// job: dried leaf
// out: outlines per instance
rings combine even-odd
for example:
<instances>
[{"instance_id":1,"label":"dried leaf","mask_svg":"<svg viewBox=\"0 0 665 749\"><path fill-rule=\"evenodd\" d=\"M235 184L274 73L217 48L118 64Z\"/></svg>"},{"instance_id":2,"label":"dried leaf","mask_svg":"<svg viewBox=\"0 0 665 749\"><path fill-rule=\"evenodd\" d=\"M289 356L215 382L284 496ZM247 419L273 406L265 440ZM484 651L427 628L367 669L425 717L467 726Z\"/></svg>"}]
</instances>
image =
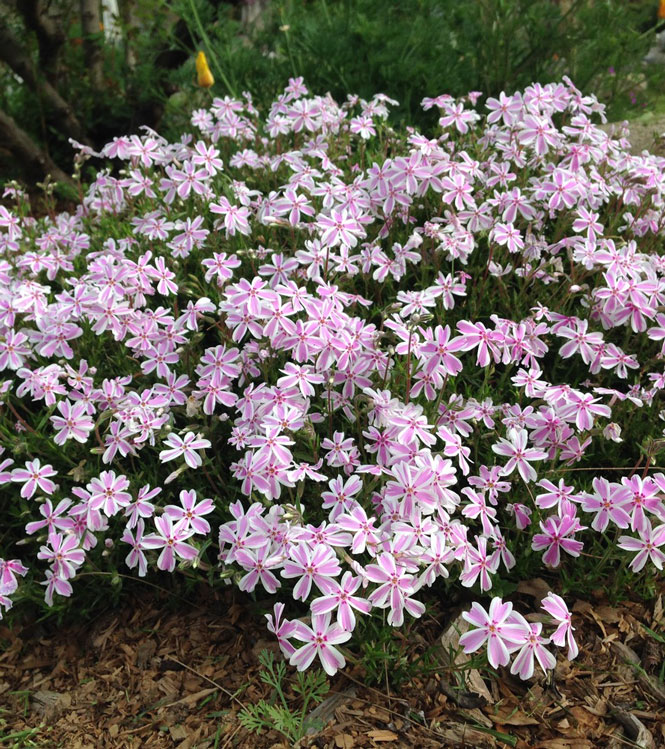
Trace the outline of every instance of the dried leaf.
<instances>
[{"instance_id":1,"label":"dried leaf","mask_svg":"<svg viewBox=\"0 0 665 749\"><path fill-rule=\"evenodd\" d=\"M602 619L607 624L615 624L619 622L622 616L618 609L608 606L596 606L595 611L596 615Z\"/></svg>"},{"instance_id":2,"label":"dried leaf","mask_svg":"<svg viewBox=\"0 0 665 749\"><path fill-rule=\"evenodd\" d=\"M318 732L317 725L325 725L334 718L336 710L356 696L356 691L355 687L351 687L341 693L336 693L332 694L321 702L316 708L310 712L306 719L310 726L307 730L307 735L312 735Z\"/></svg>"},{"instance_id":3,"label":"dried leaf","mask_svg":"<svg viewBox=\"0 0 665 749\"><path fill-rule=\"evenodd\" d=\"M448 627L441 636L441 659L445 665L457 665L463 662L468 657L463 654L459 645L459 638L469 629L470 625L460 614ZM492 697L482 678L477 670L470 670L465 673L467 684L472 691L478 694L488 702L493 702ZM451 661L451 653L457 653L456 657ZM450 697L450 693L444 692Z\"/></svg>"},{"instance_id":4,"label":"dried leaf","mask_svg":"<svg viewBox=\"0 0 665 749\"><path fill-rule=\"evenodd\" d=\"M344 733L340 733L334 736L335 747L338 749L351 749L355 746L355 742L353 738L350 734Z\"/></svg>"},{"instance_id":5,"label":"dried leaf","mask_svg":"<svg viewBox=\"0 0 665 749\"><path fill-rule=\"evenodd\" d=\"M181 741L187 738L188 733L186 727L180 724L178 724L169 727L169 733L171 737L174 741Z\"/></svg>"},{"instance_id":6,"label":"dried leaf","mask_svg":"<svg viewBox=\"0 0 665 749\"><path fill-rule=\"evenodd\" d=\"M490 716L495 724L514 726L534 725L538 725L541 721L532 716L530 716L517 709L502 708L495 714Z\"/></svg>"},{"instance_id":7,"label":"dried leaf","mask_svg":"<svg viewBox=\"0 0 665 749\"><path fill-rule=\"evenodd\" d=\"M449 721L442 724L433 723L432 728L442 740L442 746L473 746L477 749L496 746L495 740L485 732L472 728L468 724L456 723Z\"/></svg>"},{"instance_id":8,"label":"dried leaf","mask_svg":"<svg viewBox=\"0 0 665 749\"><path fill-rule=\"evenodd\" d=\"M519 582L517 588L517 592L534 597L536 600L540 601L548 595L552 587L551 585L541 578L534 578L532 579Z\"/></svg>"}]
</instances>

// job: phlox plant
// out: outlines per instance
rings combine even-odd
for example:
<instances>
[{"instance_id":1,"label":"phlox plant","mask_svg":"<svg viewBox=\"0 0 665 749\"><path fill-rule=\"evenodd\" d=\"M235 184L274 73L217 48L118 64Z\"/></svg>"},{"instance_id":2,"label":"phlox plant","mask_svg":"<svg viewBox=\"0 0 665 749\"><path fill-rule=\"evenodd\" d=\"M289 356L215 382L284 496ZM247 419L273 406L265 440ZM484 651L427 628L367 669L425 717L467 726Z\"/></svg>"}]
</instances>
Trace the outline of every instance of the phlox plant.
<instances>
[{"instance_id":1,"label":"phlox plant","mask_svg":"<svg viewBox=\"0 0 665 749\"><path fill-rule=\"evenodd\" d=\"M444 94L422 101L440 120L431 137L411 128L396 133L385 121L393 101L380 94L368 100L312 95L297 77L264 114L257 111L250 96L218 98L192 113L190 131L173 143L152 132L116 138L97 154L76 143L78 164L95 155L107 164L84 189L77 210L32 219L20 188L9 186L0 213L0 442L4 561L0 562L0 604L5 610L39 584L48 604L74 593L79 575L112 569L143 576L152 570L198 574L278 599L266 620L285 657L301 671L319 661L329 675L343 667L362 619L377 616L394 628L424 613L430 587L460 585L476 595L460 645L469 653L484 649L492 667L507 666L524 679L555 667L554 646L577 655L570 613L562 596L550 592L535 625L493 593L498 580L525 565L571 572L599 550L645 576L663 568L665 539L665 477L655 462L663 437L658 404L663 390L665 159L646 153L630 156L627 141L599 129L605 107L566 80L482 101L479 91L457 100Z\"/></svg>"}]
</instances>

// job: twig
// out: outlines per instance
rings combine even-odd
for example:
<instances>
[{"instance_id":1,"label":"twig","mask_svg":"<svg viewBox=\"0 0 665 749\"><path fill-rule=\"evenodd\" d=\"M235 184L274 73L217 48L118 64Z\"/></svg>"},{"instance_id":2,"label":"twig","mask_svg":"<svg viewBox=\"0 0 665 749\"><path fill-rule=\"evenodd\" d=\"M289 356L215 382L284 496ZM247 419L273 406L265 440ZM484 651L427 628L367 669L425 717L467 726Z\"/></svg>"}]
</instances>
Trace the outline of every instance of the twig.
<instances>
[{"instance_id":1,"label":"twig","mask_svg":"<svg viewBox=\"0 0 665 749\"><path fill-rule=\"evenodd\" d=\"M9 409L23 426L30 432L36 434L36 430L29 425L19 414L8 399L5 402Z\"/></svg>"},{"instance_id":2,"label":"twig","mask_svg":"<svg viewBox=\"0 0 665 749\"><path fill-rule=\"evenodd\" d=\"M199 672L193 668L173 657L169 656L169 660L177 664L211 684L224 693L232 700L233 700L243 709L245 709L245 705L237 698L235 693L232 693L220 684Z\"/></svg>"},{"instance_id":3,"label":"twig","mask_svg":"<svg viewBox=\"0 0 665 749\"><path fill-rule=\"evenodd\" d=\"M387 707L381 705L382 710L405 720L414 725L424 729L429 733L437 736L436 732L423 723L416 721L404 714ZM384 693L367 685L352 677L348 673L340 672L344 678L349 680L366 690L374 692L382 698L387 697ZM390 696L391 700L398 702L409 708L410 706L407 700ZM371 701L355 695L352 699L362 702L369 705L374 705L375 703ZM332 689L328 691L331 694L344 694Z\"/></svg>"},{"instance_id":4,"label":"twig","mask_svg":"<svg viewBox=\"0 0 665 749\"><path fill-rule=\"evenodd\" d=\"M243 726L239 725L237 727L225 741L224 746L223 744L222 749L226 749L229 745L233 739L242 727Z\"/></svg>"},{"instance_id":5,"label":"twig","mask_svg":"<svg viewBox=\"0 0 665 749\"><path fill-rule=\"evenodd\" d=\"M634 467L625 466L627 467L591 467L563 468L553 468L543 472L546 473L554 473L562 471L568 472L597 471L603 472L608 471L635 471ZM661 470L665 471L665 466L660 466L652 465L646 470Z\"/></svg>"}]
</instances>

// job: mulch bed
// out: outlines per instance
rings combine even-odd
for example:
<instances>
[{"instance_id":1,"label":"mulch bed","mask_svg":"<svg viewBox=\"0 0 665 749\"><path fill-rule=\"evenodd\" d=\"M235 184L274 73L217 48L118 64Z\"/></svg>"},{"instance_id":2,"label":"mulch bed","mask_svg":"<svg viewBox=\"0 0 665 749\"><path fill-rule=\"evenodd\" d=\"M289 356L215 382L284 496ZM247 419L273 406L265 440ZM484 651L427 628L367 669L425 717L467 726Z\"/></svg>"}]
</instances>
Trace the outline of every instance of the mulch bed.
<instances>
[{"instance_id":1,"label":"mulch bed","mask_svg":"<svg viewBox=\"0 0 665 749\"><path fill-rule=\"evenodd\" d=\"M258 653L275 647L254 607L232 590L205 594L198 603L175 611L156 595L142 595L93 621L49 632L36 623L15 631L0 626L0 746L62 747L71 749L179 747L185 749L288 747L277 731L254 736L241 727L236 715L242 706L269 697L270 689L259 680ZM574 624L581 652L578 660L570 664L560 659L551 684L541 674L526 684L502 670L498 679L484 682L477 671L470 674L469 693L458 695L446 679L454 680L448 668L422 673L395 693L390 687L370 688L362 684L363 672L358 666L336 676L323 708L324 729L300 742L299 746L338 749L374 747L432 747L453 746L582 749L597 747L665 747L665 687L658 677L665 657L663 591L648 605L630 600L614 607L599 598L574 603ZM442 620L425 616L408 636L415 649L438 642L443 631ZM539 593L538 580L521 587L526 605ZM34 728L32 735L13 745L8 735ZM474 689L486 698L476 699Z\"/></svg>"}]
</instances>

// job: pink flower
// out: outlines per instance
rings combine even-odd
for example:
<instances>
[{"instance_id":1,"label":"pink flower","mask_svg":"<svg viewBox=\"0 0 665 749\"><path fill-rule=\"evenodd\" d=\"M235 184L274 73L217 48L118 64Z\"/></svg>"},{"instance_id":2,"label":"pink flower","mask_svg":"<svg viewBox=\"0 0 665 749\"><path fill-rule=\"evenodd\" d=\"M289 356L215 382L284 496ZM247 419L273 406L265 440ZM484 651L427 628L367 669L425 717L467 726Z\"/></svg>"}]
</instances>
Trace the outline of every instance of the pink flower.
<instances>
[{"instance_id":1,"label":"pink flower","mask_svg":"<svg viewBox=\"0 0 665 749\"><path fill-rule=\"evenodd\" d=\"M413 404L409 404L400 412L396 412L391 420L394 426L398 428L396 439L400 442L408 444L417 439L427 446L432 446L436 441L436 437L429 431L433 429L433 425L429 424L427 417L423 412L423 406Z\"/></svg>"},{"instance_id":2,"label":"pink flower","mask_svg":"<svg viewBox=\"0 0 665 749\"><path fill-rule=\"evenodd\" d=\"M572 421L573 419L578 429L582 431L590 430L593 426L594 420L594 416L603 416L609 418L611 415L611 409L607 406L597 403L601 398L594 398L589 394L583 394L573 390L568 399L569 404L560 411L562 417Z\"/></svg>"},{"instance_id":3,"label":"pink flower","mask_svg":"<svg viewBox=\"0 0 665 749\"><path fill-rule=\"evenodd\" d=\"M534 535L531 546L535 550L546 550L543 556L543 562L550 567L557 567L560 563L560 554L561 548L572 556L578 557L584 546L583 542L571 538L577 532L584 529L574 515L564 515L563 517L553 516L548 517L540 526L543 533Z\"/></svg>"},{"instance_id":4,"label":"pink flower","mask_svg":"<svg viewBox=\"0 0 665 749\"><path fill-rule=\"evenodd\" d=\"M531 523L531 519L532 509L521 503L515 503L506 505L507 512L514 514L516 527L520 530L526 529Z\"/></svg>"},{"instance_id":5,"label":"pink flower","mask_svg":"<svg viewBox=\"0 0 665 749\"><path fill-rule=\"evenodd\" d=\"M201 466L203 462L201 456L195 451L211 447L211 442L190 431L182 438L173 433L169 434L164 444L168 445L168 449L161 451L159 455L161 462L167 462L180 457L184 457L186 464L192 468L197 468Z\"/></svg>"},{"instance_id":6,"label":"pink flower","mask_svg":"<svg viewBox=\"0 0 665 749\"><path fill-rule=\"evenodd\" d=\"M70 579L74 577L77 569L85 561L85 552L79 548L79 540L74 534L62 534L52 531L48 538L48 546L42 546L36 558L48 560L52 563L53 574L64 579Z\"/></svg>"},{"instance_id":7,"label":"pink flower","mask_svg":"<svg viewBox=\"0 0 665 749\"><path fill-rule=\"evenodd\" d=\"M534 669L534 656L544 672L554 669L556 665L556 658L544 647L550 640L541 637L542 622L527 624L527 628L525 632L526 641L516 656L511 667L511 673L517 675L524 680L530 679L533 675Z\"/></svg>"},{"instance_id":8,"label":"pink flower","mask_svg":"<svg viewBox=\"0 0 665 749\"><path fill-rule=\"evenodd\" d=\"M512 223L497 223L491 233L492 238L499 246L507 246L510 253L516 253L524 249L524 241L519 230L516 229Z\"/></svg>"},{"instance_id":9,"label":"pink flower","mask_svg":"<svg viewBox=\"0 0 665 749\"><path fill-rule=\"evenodd\" d=\"M45 519L31 522L26 525L25 530L27 534L32 534L44 527L48 528L48 534L55 530L64 531L71 531L75 524L73 519L65 514L72 504L72 499L65 498L54 508L50 499L47 499L44 503L40 505L40 513Z\"/></svg>"},{"instance_id":10,"label":"pink flower","mask_svg":"<svg viewBox=\"0 0 665 749\"><path fill-rule=\"evenodd\" d=\"M564 326L557 329L556 332L559 336L570 339L568 343L564 344L561 348L559 354L564 358L568 358L578 351L586 364L590 364L594 355L594 347L602 344L602 333L588 333L588 321L584 320L574 319L573 323L569 326Z\"/></svg>"},{"instance_id":11,"label":"pink flower","mask_svg":"<svg viewBox=\"0 0 665 749\"><path fill-rule=\"evenodd\" d=\"M3 336L4 340L0 338L0 371L5 369L16 370L23 366L25 360L30 354L30 349L27 344L28 338L24 333L15 331L10 329Z\"/></svg>"},{"instance_id":12,"label":"pink flower","mask_svg":"<svg viewBox=\"0 0 665 749\"><path fill-rule=\"evenodd\" d=\"M158 534L152 534L143 537L143 549L150 549L163 548L157 563L159 569L171 572L175 569L177 559L176 555L188 561L194 560L198 553L196 548L184 542L194 534L193 529L188 529L188 518L183 518L174 525L172 519L166 515L154 519L155 524Z\"/></svg>"},{"instance_id":13,"label":"pink flower","mask_svg":"<svg viewBox=\"0 0 665 749\"><path fill-rule=\"evenodd\" d=\"M155 268L150 270L150 275L158 280L157 289L159 293L164 295L173 294L177 294L178 290L177 284L173 281L175 274L167 268L166 261L164 257L159 256L155 258Z\"/></svg>"},{"instance_id":14,"label":"pink flower","mask_svg":"<svg viewBox=\"0 0 665 749\"><path fill-rule=\"evenodd\" d=\"M282 560L280 556L270 553L269 544L256 549L238 549L234 554L235 561L249 572L237 583L240 590L251 592L255 589L256 584L260 581L266 591L273 595L281 585L279 579L269 570L281 565Z\"/></svg>"},{"instance_id":15,"label":"pink flower","mask_svg":"<svg viewBox=\"0 0 665 749\"><path fill-rule=\"evenodd\" d=\"M134 452L134 447L132 443L129 439L131 436L131 430L118 421L113 421L109 427L109 431L105 437L105 451L102 457L102 461L107 464L112 462L118 452L123 457Z\"/></svg>"},{"instance_id":16,"label":"pink flower","mask_svg":"<svg viewBox=\"0 0 665 749\"><path fill-rule=\"evenodd\" d=\"M620 536L618 543L618 547L625 550L638 552L630 564L630 568L635 572L639 572L645 565L649 559L658 570L662 570L665 559L665 555L659 548L665 544L665 524L662 524L653 530L651 524L646 518L643 525L639 530L639 537L638 539L627 536Z\"/></svg>"},{"instance_id":17,"label":"pink flower","mask_svg":"<svg viewBox=\"0 0 665 749\"><path fill-rule=\"evenodd\" d=\"M180 198L184 200L189 197L191 191L198 195L205 195L205 183L210 174L206 168L197 169L196 164L193 160L184 162L181 170L167 167L167 173L169 177L177 187L177 192Z\"/></svg>"},{"instance_id":18,"label":"pink flower","mask_svg":"<svg viewBox=\"0 0 665 749\"><path fill-rule=\"evenodd\" d=\"M81 443L85 443L90 433L94 427L94 423L87 413L87 407L85 403L81 401L76 402L73 406L69 400L64 400L57 403L57 408L62 416L52 416L49 418L58 432L53 440L59 446L64 444L68 439L72 438Z\"/></svg>"},{"instance_id":19,"label":"pink flower","mask_svg":"<svg viewBox=\"0 0 665 749\"><path fill-rule=\"evenodd\" d=\"M570 514L575 514L574 506L571 500L575 499L574 488L566 485L563 479L559 480L558 486L545 478L537 483L537 487L541 487L547 491L535 497L535 502L538 507L542 509L549 509L555 507L559 515Z\"/></svg>"},{"instance_id":20,"label":"pink flower","mask_svg":"<svg viewBox=\"0 0 665 749\"><path fill-rule=\"evenodd\" d=\"M522 107L521 97L519 95L509 96L502 91L498 99L490 97L486 101L485 106L490 112L487 118L488 123L492 124L502 120L506 126L512 125L517 119L521 111Z\"/></svg>"},{"instance_id":21,"label":"pink flower","mask_svg":"<svg viewBox=\"0 0 665 749\"><path fill-rule=\"evenodd\" d=\"M574 207L578 200L580 193L580 188L578 180L575 174L568 170L560 168L556 168L552 173L550 178L541 183L541 188L544 193L551 194L548 203L550 210L555 211Z\"/></svg>"},{"instance_id":22,"label":"pink flower","mask_svg":"<svg viewBox=\"0 0 665 749\"><path fill-rule=\"evenodd\" d=\"M144 544L144 521L141 517L136 524L136 531L134 535L129 526L126 527L121 538L122 542L129 544L132 548L125 560L127 566L131 569L138 567L138 574L141 578L147 574L147 559L145 555L145 550L152 547Z\"/></svg>"},{"instance_id":23,"label":"pink flower","mask_svg":"<svg viewBox=\"0 0 665 749\"><path fill-rule=\"evenodd\" d=\"M73 589L68 580L60 576L49 569L46 572L46 580L39 583L46 586L45 597L45 601L48 606L52 606L54 593L67 597L71 596Z\"/></svg>"},{"instance_id":24,"label":"pink flower","mask_svg":"<svg viewBox=\"0 0 665 749\"><path fill-rule=\"evenodd\" d=\"M41 466L40 459L36 458L25 463L25 469L15 468L11 473L11 481L16 482L25 482L21 489L20 495L28 500L35 494L38 489L49 495L55 491L56 485L49 478L58 474L50 464Z\"/></svg>"},{"instance_id":25,"label":"pink flower","mask_svg":"<svg viewBox=\"0 0 665 749\"><path fill-rule=\"evenodd\" d=\"M238 232L244 235L249 235L251 232L249 224L249 212L248 207L233 205L229 202L227 198L221 196L218 203L211 203L209 207L211 212L223 216L223 223L227 237L232 237Z\"/></svg>"},{"instance_id":26,"label":"pink flower","mask_svg":"<svg viewBox=\"0 0 665 749\"><path fill-rule=\"evenodd\" d=\"M285 465L290 465L292 461L292 454L288 447L296 443L286 435L281 433L281 428L268 426L263 429L264 433L255 436L248 441L249 446L259 448L256 454L258 458L265 457L269 459L273 457L279 462Z\"/></svg>"},{"instance_id":27,"label":"pink flower","mask_svg":"<svg viewBox=\"0 0 665 749\"><path fill-rule=\"evenodd\" d=\"M425 341L420 347L420 352L425 360L425 370L428 374L438 370L443 374L454 376L460 373L463 367L461 362L453 353L464 349L466 345L463 337L451 338L451 332L448 325L443 326L437 325L433 332L432 340Z\"/></svg>"},{"instance_id":28,"label":"pink flower","mask_svg":"<svg viewBox=\"0 0 665 749\"><path fill-rule=\"evenodd\" d=\"M287 188L282 198L276 201L273 210L273 215L280 216L288 214L288 221L293 226L297 226L301 220L301 214L312 217L315 212L307 196L297 194L296 190Z\"/></svg>"},{"instance_id":29,"label":"pink flower","mask_svg":"<svg viewBox=\"0 0 665 749\"><path fill-rule=\"evenodd\" d=\"M457 328L461 335L457 340L459 343L459 350L468 351L478 347L476 362L478 366L486 367L491 362L493 357L496 361L499 356L499 350L498 345L503 336L495 331L490 330L481 321L473 322L467 320L463 320L457 323Z\"/></svg>"},{"instance_id":30,"label":"pink flower","mask_svg":"<svg viewBox=\"0 0 665 749\"><path fill-rule=\"evenodd\" d=\"M354 440L350 437L345 437L344 432L334 432L332 441L328 438L324 438L321 444L321 448L327 452L326 457L326 461L330 467L343 467L350 468L358 450L354 446Z\"/></svg>"},{"instance_id":31,"label":"pink flower","mask_svg":"<svg viewBox=\"0 0 665 749\"><path fill-rule=\"evenodd\" d=\"M482 524L483 532L486 536L490 536L492 532L493 526L496 522L496 510L487 504L484 494L473 490L469 487L465 487L462 492L470 502L462 507L462 516L474 519L480 518Z\"/></svg>"},{"instance_id":32,"label":"pink flower","mask_svg":"<svg viewBox=\"0 0 665 749\"><path fill-rule=\"evenodd\" d=\"M499 559L487 553L487 539L483 536L476 536L477 549L469 544L466 549L465 563L463 571L460 576L460 582L466 587L471 587L479 577L480 579L480 587L483 592L492 588L492 581L490 575L497 571Z\"/></svg>"},{"instance_id":33,"label":"pink flower","mask_svg":"<svg viewBox=\"0 0 665 749\"><path fill-rule=\"evenodd\" d=\"M492 445L493 452L510 458L502 470L502 475L510 475L516 467L520 475L525 482L534 481L537 477L537 473L528 461L542 460L547 457L547 452L538 449L526 447L528 436L525 429L509 431L510 441L502 438L499 443Z\"/></svg>"},{"instance_id":34,"label":"pink flower","mask_svg":"<svg viewBox=\"0 0 665 749\"><path fill-rule=\"evenodd\" d=\"M306 644L293 652L289 660L290 664L297 667L298 671L303 671L309 667L317 654L325 671L331 676L335 674L338 669L344 668L346 661L335 645L348 641L351 636L351 632L346 631L337 623L330 625L331 616L329 612L322 614L312 614L312 627L310 627L298 621L292 637Z\"/></svg>"},{"instance_id":35,"label":"pink flower","mask_svg":"<svg viewBox=\"0 0 665 749\"><path fill-rule=\"evenodd\" d=\"M469 123L473 123L481 118L474 110L465 110L462 103L454 104L445 102L443 105L445 113L439 120L439 124L443 129L454 124L458 132L465 135L469 130Z\"/></svg>"},{"instance_id":36,"label":"pink flower","mask_svg":"<svg viewBox=\"0 0 665 749\"><path fill-rule=\"evenodd\" d=\"M327 247L333 247L340 244L349 248L355 247L359 237L366 235L361 225L344 209L339 210L332 209L329 216L324 214L319 214L316 219L316 222L321 231L321 243Z\"/></svg>"},{"instance_id":37,"label":"pink flower","mask_svg":"<svg viewBox=\"0 0 665 749\"><path fill-rule=\"evenodd\" d=\"M557 628L550 638L553 643L562 648L567 642L568 646L567 658L570 660L574 659L578 653L578 647L572 634L573 630L571 619L571 615L564 600L559 596L550 592L546 598L542 600L541 606L558 624Z\"/></svg>"},{"instance_id":38,"label":"pink flower","mask_svg":"<svg viewBox=\"0 0 665 749\"><path fill-rule=\"evenodd\" d=\"M274 608L274 616L270 614L264 614L268 622L267 629L271 632L276 635L278 642L280 648L285 657L289 658L295 651L294 646L290 643L288 638L293 637L297 629L298 622L282 619L283 613L285 607L283 603L275 603Z\"/></svg>"},{"instance_id":39,"label":"pink flower","mask_svg":"<svg viewBox=\"0 0 665 749\"><path fill-rule=\"evenodd\" d=\"M416 592L419 582L413 575L407 573L404 565L397 563L393 554L389 553L381 553L376 559L377 563L368 565L365 569L365 577L372 582L379 583L379 587L372 592L369 598L371 604L379 608L390 608L387 621L392 626L401 626L404 621L404 608L411 616L420 617L425 610L425 606L411 597Z\"/></svg>"},{"instance_id":40,"label":"pink flower","mask_svg":"<svg viewBox=\"0 0 665 749\"><path fill-rule=\"evenodd\" d=\"M126 507L131 501L131 495L125 491L129 486L129 480L123 475L116 477L115 471L103 471L98 478L93 478L86 488L90 493L89 502L89 509L93 511L101 508L107 517L113 516L122 508Z\"/></svg>"},{"instance_id":41,"label":"pink flower","mask_svg":"<svg viewBox=\"0 0 665 749\"><path fill-rule=\"evenodd\" d=\"M454 559L453 549L449 548L445 534L441 532L436 532L429 538L429 545L421 557L421 561L427 566L420 576L420 584L429 586L433 585L438 577L449 578L449 572L446 565Z\"/></svg>"},{"instance_id":42,"label":"pink flower","mask_svg":"<svg viewBox=\"0 0 665 749\"><path fill-rule=\"evenodd\" d=\"M542 156L548 152L549 148L557 145L558 141L558 137L557 132L550 121L544 117L533 115L528 115L521 121L518 136L519 142L524 145L532 146L537 156Z\"/></svg>"},{"instance_id":43,"label":"pink flower","mask_svg":"<svg viewBox=\"0 0 665 749\"><path fill-rule=\"evenodd\" d=\"M337 623L346 631L352 631L355 627L355 621L354 609L368 615L372 607L368 600L354 595L360 586L362 581L360 577L354 577L350 571L345 571L340 584L335 580L330 581L331 586L327 595L315 599L311 604L311 610L313 614L322 614L333 611L337 607Z\"/></svg>"},{"instance_id":44,"label":"pink flower","mask_svg":"<svg viewBox=\"0 0 665 749\"><path fill-rule=\"evenodd\" d=\"M472 195L473 191L473 187L466 176L461 174L455 174L451 177L447 176L440 181L443 189L442 200L446 203L453 204L458 211L462 211L465 206L475 208L475 202Z\"/></svg>"},{"instance_id":45,"label":"pink flower","mask_svg":"<svg viewBox=\"0 0 665 749\"><path fill-rule=\"evenodd\" d=\"M164 509L164 514L170 517L174 522L186 517L188 525L188 529L192 529L194 533L206 535L211 531L209 523L202 517L212 512L214 508L213 500L208 498L204 499L197 503L197 495L195 490L182 490L179 495L181 507L174 505L167 505Z\"/></svg>"},{"instance_id":46,"label":"pink flower","mask_svg":"<svg viewBox=\"0 0 665 749\"><path fill-rule=\"evenodd\" d=\"M285 578L300 577L293 591L294 599L306 600L311 591L312 581L323 593L327 593L334 587L330 579L340 574L341 568L332 549L322 544L318 544L312 549L303 542L294 546L290 551L290 558L284 562L284 566L281 575Z\"/></svg>"},{"instance_id":47,"label":"pink flower","mask_svg":"<svg viewBox=\"0 0 665 749\"><path fill-rule=\"evenodd\" d=\"M342 514L357 506L355 497L362 488L362 480L356 475L352 475L345 482L342 476L338 476L329 481L329 485L330 491L322 492L321 497L323 501L321 505L323 509L330 510L329 517L331 521L338 521Z\"/></svg>"},{"instance_id":48,"label":"pink flower","mask_svg":"<svg viewBox=\"0 0 665 749\"><path fill-rule=\"evenodd\" d=\"M630 490L617 484L611 483L606 478L596 477L592 483L595 494L591 495L585 493L581 495L581 507L586 512L596 512L591 528L602 533L607 529L610 520L620 528L627 528L630 523L630 516L627 509L631 495Z\"/></svg>"},{"instance_id":49,"label":"pink flower","mask_svg":"<svg viewBox=\"0 0 665 749\"><path fill-rule=\"evenodd\" d=\"M650 478L643 479L639 476L635 475L630 477L623 477L621 483L627 494L629 506L631 506L631 530L638 531L645 527L648 522L645 511L649 512L661 520L665 520L665 508L661 499L660 489L656 481Z\"/></svg>"},{"instance_id":50,"label":"pink flower","mask_svg":"<svg viewBox=\"0 0 665 749\"><path fill-rule=\"evenodd\" d=\"M363 553L368 545L372 548L376 548L379 542L381 533L379 529L374 527L376 521L376 517L368 518L365 509L359 504L354 502L354 506L350 509L348 513L339 514L336 519L337 524L340 528L353 534L352 539L351 547L353 554L359 554Z\"/></svg>"},{"instance_id":51,"label":"pink flower","mask_svg":"<svg viewBox=\"0 0 665 749\"><path fill-rule=\"evenodd\" d=\"M162 491L161 487L155 487L151 489L149 484L145 484L139 491L136 500L125 507L125 515L128 519L127 526L128 530L134 528L140 518L149 518L154 514L155 508L150 501Z\"/></svg>"},{"instance_id":52,"label":"pink flower","mask_svg":"<svg viewBox=\"0 0 665 749\"><path fill-rule=\"evenodd\" d=\"M521 616L516 621L511 603L504 603L500 598L494 597L490 604L489 611L485 611L481 605L476 602L472 603L471 611L461 614L464 619L476 628L465 633L460 638L460 644L466 654L476 652L482 645L487 644L488 661L493 668L507 665L510 660L510 653L515 651L524 643L528 633L526 623Z\"/></svg>"},{"instance_id":53,"label":"pink flower","mask_svg":"<svg viewBox=\"0 0 665 749\"><path fill-rule=\"evenodd\" d=\"M18 559L6 560L0 558L0 589L6 594L11 594L18 588L18 582L15 575L25 576L28 570Z\"/></svg>"},{"instance_id":54,"label":"pink flower","mask_svg":"<svg viewBox=\"0 0 665 749\"><path fill-rule=\"evenodd\" d=\"M310 397L315 395L314 384L322 384L324 381L324 376L315 372L314 368L307 366L300 366L288 361L283 369L279 370L285 375L277 380L277 385L284 388L297 386L304 397Z\"/></svg>"}]
</instances>

